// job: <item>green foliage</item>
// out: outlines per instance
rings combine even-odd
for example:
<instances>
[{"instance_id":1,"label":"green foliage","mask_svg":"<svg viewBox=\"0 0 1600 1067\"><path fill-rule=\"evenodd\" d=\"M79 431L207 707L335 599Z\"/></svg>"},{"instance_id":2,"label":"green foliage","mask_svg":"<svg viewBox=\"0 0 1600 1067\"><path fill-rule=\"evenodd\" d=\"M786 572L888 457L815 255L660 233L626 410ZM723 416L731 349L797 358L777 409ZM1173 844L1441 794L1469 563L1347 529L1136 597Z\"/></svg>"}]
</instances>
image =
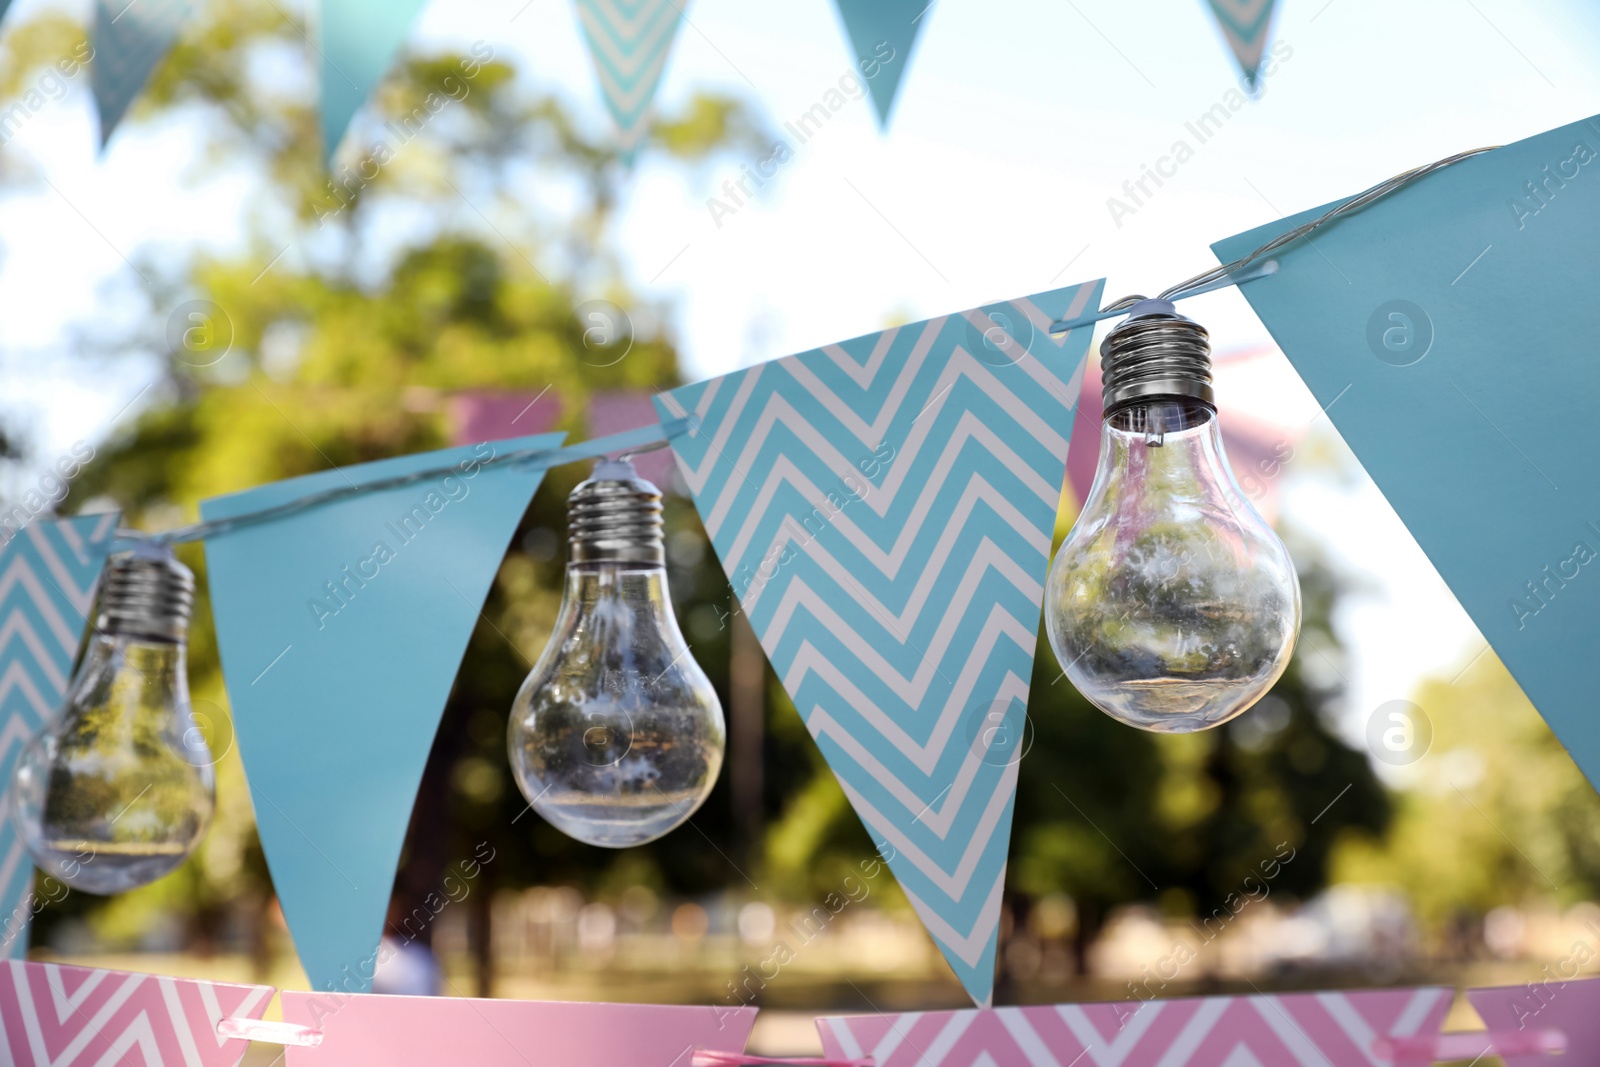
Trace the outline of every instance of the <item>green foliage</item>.
<instances>
[{"instance_id":1,"label":"green foliage","mask_svg":"<svg viewBox=\"0 0 1600 1067\"><path fill-rule=\"evenodd\" d=\"M1331 850L1344 832L1381 835L1389 817L1388 802L1363 753L1351 749L1327 727L1327 710L1337 690L1313 681L1306 662L1336 648L1328 617L1335 586L1331 575L1303 552L1299 567L1306 613L1299 648L1283 677L1260 705L1226 727L1196 735L1155 735L1127 728L1094 709L1069 685L1046 642L1039 643L1028 713L1035 736L1020 769L1011 882L1016 890L1033 898L1064 891L1078 904L1080 935L1087 939L1114 905L1143 900L1185 913L1210 914L1286 842L1296 857L1281 867L1271 891L1303 899L1326 884Z\"/></svg>"},{"instance_id":2,"label":"green foliage","mask_svg":"<svg viewBox=\"0 0 1600 1067\"><path fill-rule=\"evenodd\" d=\"M159 526L195 516L199 499L306 473L445 445L445 400L458 389L549 390L563 401L562 428L584 438L586 399L597 389L658 389L678 383L678 351L617 278L609 223L626 170L614 150L552 98L535 94L508 63L479 54L408 56L383 85L330 174L324 172L302 27L275 8L227 0L211 5L156 75L132 121L202 111L210 147L196 181L219 169L247 167L259 178L250 254L219 260L150 263L149 315L107 355L159 359L160 398L82 474L64 511L93 498L113 500L136 526ZM1015 894L1075 898L1085 937L1117 903L1159 899L1207 910L1284 840L1300 850L1278 883L1290 894L1310 894L1326 880L1329 851L1344 829L1381 832L1388 806L1365 761L1323 725L1332 688L1315 682L1305 661L1337 647L1327 626L1334 585L1320 569L1305 567L1308 639L1264 711L1205 737L1159 738L1113 723L1074 693L1041 643L1033 685L1031 749L1021 767L1011 871ZM582 846L527 813L504 756L506 716L516 689L548 635L560 594L565 497L582 473L553 470L524 517L469 645L423 778L396 892L403 908L437 887L445 869L486 840L497 853L484 878L493 886L572 883L608 897L640 883L670 894L748 893L768 899L815 903L872 852L872 845L769 669L763 757L765 840L747 853L736 849L728 773L689 828L625 854ZM161 917L185 916L193 934L215 936L229 908L245 908L261 930L270 891L236 751L219 766L219 816L199 856L170 879L106 904L75 895L40 925L45 936L64 917L84 918L106 939L132 941ZM727 706L733 599L690 503L667 502L671 588L684 631ZM658 120L651 145L686 166L726 153L754 159L772 140L743 105L700 96L682 114ZM231 335L231 350L205 367L171 354L162 338L177 293L214 301ZM590 360L573 304L599 294L632 311L639 334L621 362ZM53 15L9 30L7 76L14 79L82 36ZM198 546L183 550L203 589L190 650L195 695L225 705ZM423 213L436 227L393 254L379 238L398 207ZM571 211L557 217L520 189L530 175L574 191ZM394 132L439 92L452 97L413 137Z\"/></svg>"},{"instance_id":3,"label":"green foliage","mask_svg":"<svg viewBox=\"0 0 1600 1067\"><path fill-rule=\"evenodd\" d=\"M1480 916L1496 906L1537 906L1547 901L1564 906L1600 893L1600 799L1494 654L1486 653L1454 680L1435 679L1422 686L1413 698L1432 725L1432 746L1406 777L1392 834L1383 842L1350 842L1338 855L1336 869L1342 880L1400 886L1427 925L1437 930L1461 916Z\"/></svg>"},{"instance_id":4,"label":"green foliage","mask_svg":"<svg viewBox=\"0 0 1600 1067\"><path fill-rule=\"evenodd\" d=\"M459 389L548 390L562 402L562 427L583 438L588 397L596 390L658 390L679 383L676 349L656 325L661 315L630 297L604 253L609 215L626 168L604 137L586 132L557 100L533 93L509 65L474 54L407 57L377 92L370 116L330 175L323 170L302 27L270 8L225 2L213 5L160 69L135 112L136 122L199 109L210 148L196 181L218 169L250 166L260 178L251 253L233 258L147 263L149 317L109 344L105 358L159 358L158 398L74 483L65 511L92 499L110 500L147 529L197 517L198 500L303 473L446 445L446 399ZM739 877L723 852L731 821L724 787L689 829L664 844L625 855L578 845L529 815L505 765L505 712L547 633L559 597L565 496L582 474L554 471L524 519L461 668L422 786L396 891L406 901L434 890L447 865L487 839L498 851L487 876L506 885L569 881L603 891L643 881L680 894L713 890ZM126 943L177 916L198 936L215 933L227 908L252 908L258 928L271 894L236 751L219 765L219 815L199 855L171 878L107 902L74 895L38 925L46 941L64 919L83 919L109 944ZM729 594L690 505L674 500L667 508L672 584L695 648L725 696ZM761 125L740 104L705 96L657 124L669 159L700 162L757 142ZM226 713L199 545L182 550L202 589L189 653L195 697ZM629 309L637 331L624 358L589 349L573 305L597 295ZM166 319L179 294L215 304L212 327L232 341L225 354L168 349ZM13 80L82 39L81 29L51 16L9 30ZM569 216L533 215L501 179L511 166L543 169L583 191ZM430 211L442 225L386 262L377 249L386 212L399 204ZM402 124L441 90L451 100L413 133ZM280 72L270 83L252 74L266 57Z\"/></svg>"}]
</instances>

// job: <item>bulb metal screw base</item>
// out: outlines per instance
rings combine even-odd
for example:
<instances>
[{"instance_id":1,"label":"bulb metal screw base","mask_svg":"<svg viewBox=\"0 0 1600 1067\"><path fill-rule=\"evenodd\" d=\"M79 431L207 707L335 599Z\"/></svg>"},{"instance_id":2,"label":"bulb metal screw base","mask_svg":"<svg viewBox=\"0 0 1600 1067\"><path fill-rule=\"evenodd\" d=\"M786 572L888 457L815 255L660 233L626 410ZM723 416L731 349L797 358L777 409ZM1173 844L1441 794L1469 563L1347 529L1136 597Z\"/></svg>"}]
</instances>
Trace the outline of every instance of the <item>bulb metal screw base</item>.
<instances>
[{"instance_id":1,"label":"bulb metal screw base","mask_svg":"<svg viewBox=\"0 0 1600 1067\"><path fill-rule=\"evenodd\" d=\"M168 642L184 642L193 605L195 584L192 572L175 558L168 547L148 544L110 558L105 569L97 628L106 636L129 636Z\"/></svg>"},{"instance_id":2,"label":"bulb metal screw base","mask_svg":"<svg viewBox=\"0 0 1600 1067\"><path fill-rule=\"evenodd\" d=\"M590 478L578 486L569 497L569 563L618 562L663 565L665 560L663 537L661 493L655 485L639 476L627 459L609 460L599 462Z\"/></svg>"},{"instance_id":3,"label":"bulb metal screw base","mask_svg":"<svg viewBox=\"0 0 1600 1067\"><path fill-rule=\"evenodd\" d=\"M1177 313L1169 301L1147 300L1132 307L1129 317L1106 337L1102 345L1103 415L1108 416L1129 405L1160 398L1189 398L1214 406L1209 338L1206 329Z\"/></svg>"}]
</instances>

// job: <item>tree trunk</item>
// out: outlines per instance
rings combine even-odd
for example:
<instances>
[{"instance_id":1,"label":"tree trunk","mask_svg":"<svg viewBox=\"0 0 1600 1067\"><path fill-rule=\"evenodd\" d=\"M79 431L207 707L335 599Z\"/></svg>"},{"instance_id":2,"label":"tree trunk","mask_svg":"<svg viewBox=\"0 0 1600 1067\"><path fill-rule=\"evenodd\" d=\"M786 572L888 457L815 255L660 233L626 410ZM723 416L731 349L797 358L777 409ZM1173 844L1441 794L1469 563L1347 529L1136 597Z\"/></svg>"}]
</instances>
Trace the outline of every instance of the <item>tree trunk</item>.
<instances>
[{"instance_id":1,"label":"tree trunk","mask_svg":"<svg viewBox=\"0 0 1600 1067\"><path fill-rule=\"evenodd\" d=\"M741 611L730 618L732 628L729 675L729 725L728 770L735 829L739 850L746 866L754 866L758 860L763 824L763 782L765 654L745 614Z\"/></svg>"},{"instance_id":2,"label":"tree trunk","mask_svg":"<svg viewBox=\"0 0 1600 1067\"><path fill-rule=\"evenodd\" d=\"M468 939L474 967L475 996L479 998L493 997L494 974L491 881L486 877L483 883L475 887L467 898L468 914Z\"/></svg>"}]
</instances>

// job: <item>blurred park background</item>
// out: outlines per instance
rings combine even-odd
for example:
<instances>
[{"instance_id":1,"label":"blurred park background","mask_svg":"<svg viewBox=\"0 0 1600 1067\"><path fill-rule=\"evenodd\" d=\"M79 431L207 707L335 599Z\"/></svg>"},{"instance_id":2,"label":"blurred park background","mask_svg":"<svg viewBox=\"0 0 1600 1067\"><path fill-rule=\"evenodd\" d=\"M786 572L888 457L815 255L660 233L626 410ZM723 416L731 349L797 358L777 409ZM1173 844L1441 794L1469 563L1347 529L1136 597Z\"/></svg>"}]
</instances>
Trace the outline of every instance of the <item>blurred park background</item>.
<instances>
[{"instance_id":1,"label":"blurred park background","mask_svg":"<svg viewBox=\"0 0 1600 1067\"><path fill-rule=\"evenodd\" d=\"M37 198L66 200L83 219L69 241L119 259L38 347L0 338L12 399L0 409L0 503L21 500L66 441L82 436L96 452L57 510L123 509L132 525L154 529L194 518L199 499L293 475L471 440L484 412L508 409L579 439L645 422L650 391L835 337L730 308L733 329L694 352L699 320L640 269L636 175L674 187L691 210L769 152L781 118L754 93L716 83L668 93L637 171L616 156L596 105L535 72L514 48L471 49L424 32L381 88L331 172L322 165L306 25L297 7L217 0L180 42L126 125L132 157L86 213L60 188L58 138L86 136L80 121L55 134L9 127L0 154L0 220ZM1600 945L1600 801L1447 594L1258 327L1219 341L1220 378L1239 401L1232 446L1242 482L1293 546L1307 599L1304 632L1290 671L1256 711L1209 734L1161 737L1118 726L1078 697L1041 642L1020 783L1001 946L999 1003L1433 981L1479 983L1543 978L1579 944ZM761 1005L781 1012L959 1006L964 997L888 874L864 875L873 848L735 608L693 507L666 480L671 588L683 630L730 717L729 756L717 789L689 826L646 847L616 853L576 844L527 812L504 759L506 709L553 622L564 561L564 499L585 471L553 470L523 520L462 666L424 777L395 891L394 914L438 963L443 994ZM260 851L236 750L219 763L218 818L200 852L174 876L115 899L72 894L36 920L33 956L304 987ZM21 3L0 37L0 98L55 97L48 71L85 37L74 10ZM226 203L230 240L210 241L194 218L131 243L99 232L96 212L141 213L140 176L193 198L198 213ZM190 643L192 689L225 723L227 701L203 597ZM597 352L575 307L598 300L625 310L632 343ZM1353 547L1318 520L1350 501L1383 535ZM941 294L927 304L886 301L853 334L958 306ZM1131 285L1160 285L1206 265L1195 242L1143 273ZM175 310L197 300L218 311L199 342L172 344ZM417 103L471 64L470 90L418 123ZM0 292L29 272L25 247L0 232ZM1411 576L1431 597L1411 615L1384 600ZM1369 160L1342 191L1349 192L1397 168ZM1495 83L1533 77L1511 56L1496 60ZM1221 45L1207 37L1216 87L1228 84ZM1072 524L1077 494L1064 493L1057 537ZM1538 112L1522 136L1575 116ZM1058 285L1098 274L1088 255ZM188 545L182 556L204 581L203 551ZM1402 163L1444 154L1417 144ZM61 87L81 111L83 85Z\"/></svg>"}]
</instances>

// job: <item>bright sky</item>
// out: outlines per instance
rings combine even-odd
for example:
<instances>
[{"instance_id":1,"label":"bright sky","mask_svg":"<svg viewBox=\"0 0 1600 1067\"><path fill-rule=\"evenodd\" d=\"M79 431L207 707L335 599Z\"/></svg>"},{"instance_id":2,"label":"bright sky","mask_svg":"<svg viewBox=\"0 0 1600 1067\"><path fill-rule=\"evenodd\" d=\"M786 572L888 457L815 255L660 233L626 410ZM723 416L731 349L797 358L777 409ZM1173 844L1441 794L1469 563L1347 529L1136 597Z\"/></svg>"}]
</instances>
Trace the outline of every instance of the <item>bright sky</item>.
<instances>
[{"instance_id":1,"label":"bright sky","mask_svg":"<svg viewBox=\"0 0 1600 1067\"><path fill-rule=\"evenodd\" d=\"M757 201L715 224L705 200L734 170L689 174L645 160L623 207L617 238L635 291L678 308L673 329L695 377L879 329L890 318L917 318L1106 275L1108 297L1157 290L1212 265L1211 241L1362 189L1395 172L1467 148L1511 141L1600 111L1600 13L1584 0L1284 0L1274 37L1291 49L1257 100L1236 115L1119 227L1106 202L1187 134L1185 126L1235 85L1235 67L1201 0L935 0L887 135L879 135L868 101L851 102L789 160ZM126 256L149 244L236 246L252 183L242 174L197 189L181 179L193 135L181 122L121 134L99 162L85 84L33 117L0 157L27 156L51 183L0 198L1 411L33 430L47 458L80 437L98 439L149 400L146 371L133 362L92 369L59 356L65 339L117 314ZM1366 587L1341 621L1351 652L1351 726L1382 702L1407 695L1425 672L1452 674L1483 648L1481 637L1323 418L1312 429L1337 445L1347 477L1291 464L1283 479L1283 517L1316 538ZM660 94L667 107L709 88L754 100L775 130L816 103L852 65L831 1L693 0ZM481 38L600 122L603 111L569 0L456 0L427 7L412 39L418 45L464 45ZM1229 406L1290 429L1314 423L1318 407L1276 350L1224 378ZM1207 325L1220 350L1272 344L1240 295L1227 291L1190 300L1184 310ZM18 0L7 23L40 9L39 0Z\"/></svg>"}]
</instances>

